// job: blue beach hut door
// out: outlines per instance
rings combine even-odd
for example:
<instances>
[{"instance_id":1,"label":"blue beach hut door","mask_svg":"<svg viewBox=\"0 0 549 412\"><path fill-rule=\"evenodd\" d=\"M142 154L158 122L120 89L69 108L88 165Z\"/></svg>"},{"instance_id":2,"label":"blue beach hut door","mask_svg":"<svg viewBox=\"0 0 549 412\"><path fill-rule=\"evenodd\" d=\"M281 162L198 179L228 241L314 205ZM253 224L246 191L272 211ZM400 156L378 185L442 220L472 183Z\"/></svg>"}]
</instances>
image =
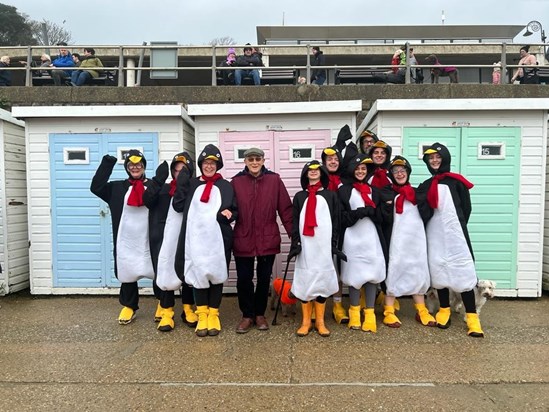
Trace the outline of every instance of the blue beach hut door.
<instances>
[{"instance_id":1,"label":"blue beach hut door","mask_svg":"<svg viewBox=\"0 0 549 412\"><path fill-rule=\"evenodd\" d=\"M152 176L158 162L157 133L110 133L108 134L51 134L50 140L52 241L53 287L84 288L118 287L119 283L114 276L114 266L111 217L107 204L90 192L91 180L105 153L116 156L119 160L112 173L110 180L126 179L127 175L123 168L123 156L129 149L136 148L142 150L148 162L146 174ZM150 286L151 281L144 281L141 286Z\"/></svg>"}]
</instances>

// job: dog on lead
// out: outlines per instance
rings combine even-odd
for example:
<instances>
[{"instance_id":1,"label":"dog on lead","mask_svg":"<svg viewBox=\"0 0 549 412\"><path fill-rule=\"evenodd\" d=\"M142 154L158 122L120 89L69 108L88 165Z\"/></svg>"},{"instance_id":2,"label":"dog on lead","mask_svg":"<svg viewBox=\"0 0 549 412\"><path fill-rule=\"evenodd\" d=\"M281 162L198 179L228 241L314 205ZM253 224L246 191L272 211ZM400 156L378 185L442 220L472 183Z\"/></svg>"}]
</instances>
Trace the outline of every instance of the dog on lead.
<instances>
[{"instance_id":1,"label":"dog on lead","mask_svg":"<svg viewBox=\"0 0 549 412\"><path fill-rule=\"evenodd\" d=\"M281 307L280 312L282 316L287 317L291 315L295 315L297 313L296 304L285 304L281 302ZM277 305L279 297L275 291L271 281L270 292L270 299L269 304L272 311L276 310Z\"/></svg>"},{"instance_id":2,"label":"dog on lead","mask_svg":"<svg viewBox=\"0 0 549 412\"><path fill-rule=\"evenodd\" d=\"M431 79L431 83L439 84L439 77L449 77L450 83L458 83L458 69L454 67L440 67L442 68L434 67L430 68ZM439 61L437 55L432 54L425 58L426 63L433 66L442 64Z\"/></svg>"},{"instance_id":3,"label":"dog on lead","mask_svg":"<svg viewBox=\"0 0 549 412\"><path fill-rule=\"evenodd\" d=\"M480 314L482 308L488 299L492 299L495 295L496 282L489 280L479 280L474 289L475 297L475 301L477 314ZM466 318L464 305L460 293L456 293L450 290L450 306L453 312L462 314L464 319ZM437 291L433 288L429 288L426 294L426 305L431 313L436 313L439 308L439 303Z\"/></svg>"}]
</instances>

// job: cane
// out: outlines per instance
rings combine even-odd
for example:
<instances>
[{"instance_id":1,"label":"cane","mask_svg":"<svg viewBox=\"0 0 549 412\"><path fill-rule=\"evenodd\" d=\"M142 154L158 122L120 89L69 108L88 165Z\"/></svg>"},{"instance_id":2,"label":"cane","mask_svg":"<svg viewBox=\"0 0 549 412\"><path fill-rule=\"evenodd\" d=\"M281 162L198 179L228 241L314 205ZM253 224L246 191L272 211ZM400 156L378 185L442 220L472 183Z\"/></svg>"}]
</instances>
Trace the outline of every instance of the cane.
<instances>
[{"instance_id":1,"label":"cane","mask_svg":"<svg viewBox=\"0 0 549 412\"><path fill-rule=\"evenodd\" d=\"M275 312L275 315L273 319L272 324L273 326L277 325L277 316L280 308L281 302L282 292L283 292L286 279L291 258L288 258L287 261L286 267L284 272L283 279L280 292L278 299L278 301Z\"/></svg>"}]
</instances>

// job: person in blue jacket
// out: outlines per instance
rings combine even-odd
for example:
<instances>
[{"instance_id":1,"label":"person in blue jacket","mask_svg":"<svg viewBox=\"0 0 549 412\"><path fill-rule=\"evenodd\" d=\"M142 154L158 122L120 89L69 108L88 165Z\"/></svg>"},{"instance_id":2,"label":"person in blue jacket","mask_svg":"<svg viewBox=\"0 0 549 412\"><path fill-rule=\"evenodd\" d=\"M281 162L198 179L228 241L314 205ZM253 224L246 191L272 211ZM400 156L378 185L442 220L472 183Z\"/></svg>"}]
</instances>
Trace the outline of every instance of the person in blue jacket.
<instances>
[{"instance_id":1,"label":"person in blue jacket","mask_svg":"<svg viewBox=\"0 0 549 412\"><path fill-rule=\"evenodd\" d=\"M51 75L55 86L60 86L64 85L66 80L70 80L72 70L66 70L69 68L76 67L71 54L66 47L68 43L61 42L57 44L60 48L59 49L59 54L57 58L53 60L51 67L56 68L60 68L56 70L52 70Z\"/></svg>"}]
</instances>

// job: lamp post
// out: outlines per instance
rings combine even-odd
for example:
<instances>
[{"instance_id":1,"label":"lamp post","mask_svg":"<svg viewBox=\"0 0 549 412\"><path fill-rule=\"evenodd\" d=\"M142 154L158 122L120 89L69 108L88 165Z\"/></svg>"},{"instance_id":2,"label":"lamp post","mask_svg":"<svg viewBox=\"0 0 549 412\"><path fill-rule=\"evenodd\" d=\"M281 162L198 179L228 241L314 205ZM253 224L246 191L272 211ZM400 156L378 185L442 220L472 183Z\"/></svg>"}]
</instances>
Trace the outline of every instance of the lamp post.
<instances>
[{"instance_id":1,"label":"lamp post","mask_svg":"<svg viewBox=\"0 0 549 412\"><path fill-rule=\"evenodd\" d=\"M545 33L543 29L542 24L538 21L530 21L526 26L526 30L523 36L529 36L536 32L540 31L542 44L543 42L543 47L544 54L545 56L546 49L545 45L546 39Z\"/></svg>"}]
</instances>

